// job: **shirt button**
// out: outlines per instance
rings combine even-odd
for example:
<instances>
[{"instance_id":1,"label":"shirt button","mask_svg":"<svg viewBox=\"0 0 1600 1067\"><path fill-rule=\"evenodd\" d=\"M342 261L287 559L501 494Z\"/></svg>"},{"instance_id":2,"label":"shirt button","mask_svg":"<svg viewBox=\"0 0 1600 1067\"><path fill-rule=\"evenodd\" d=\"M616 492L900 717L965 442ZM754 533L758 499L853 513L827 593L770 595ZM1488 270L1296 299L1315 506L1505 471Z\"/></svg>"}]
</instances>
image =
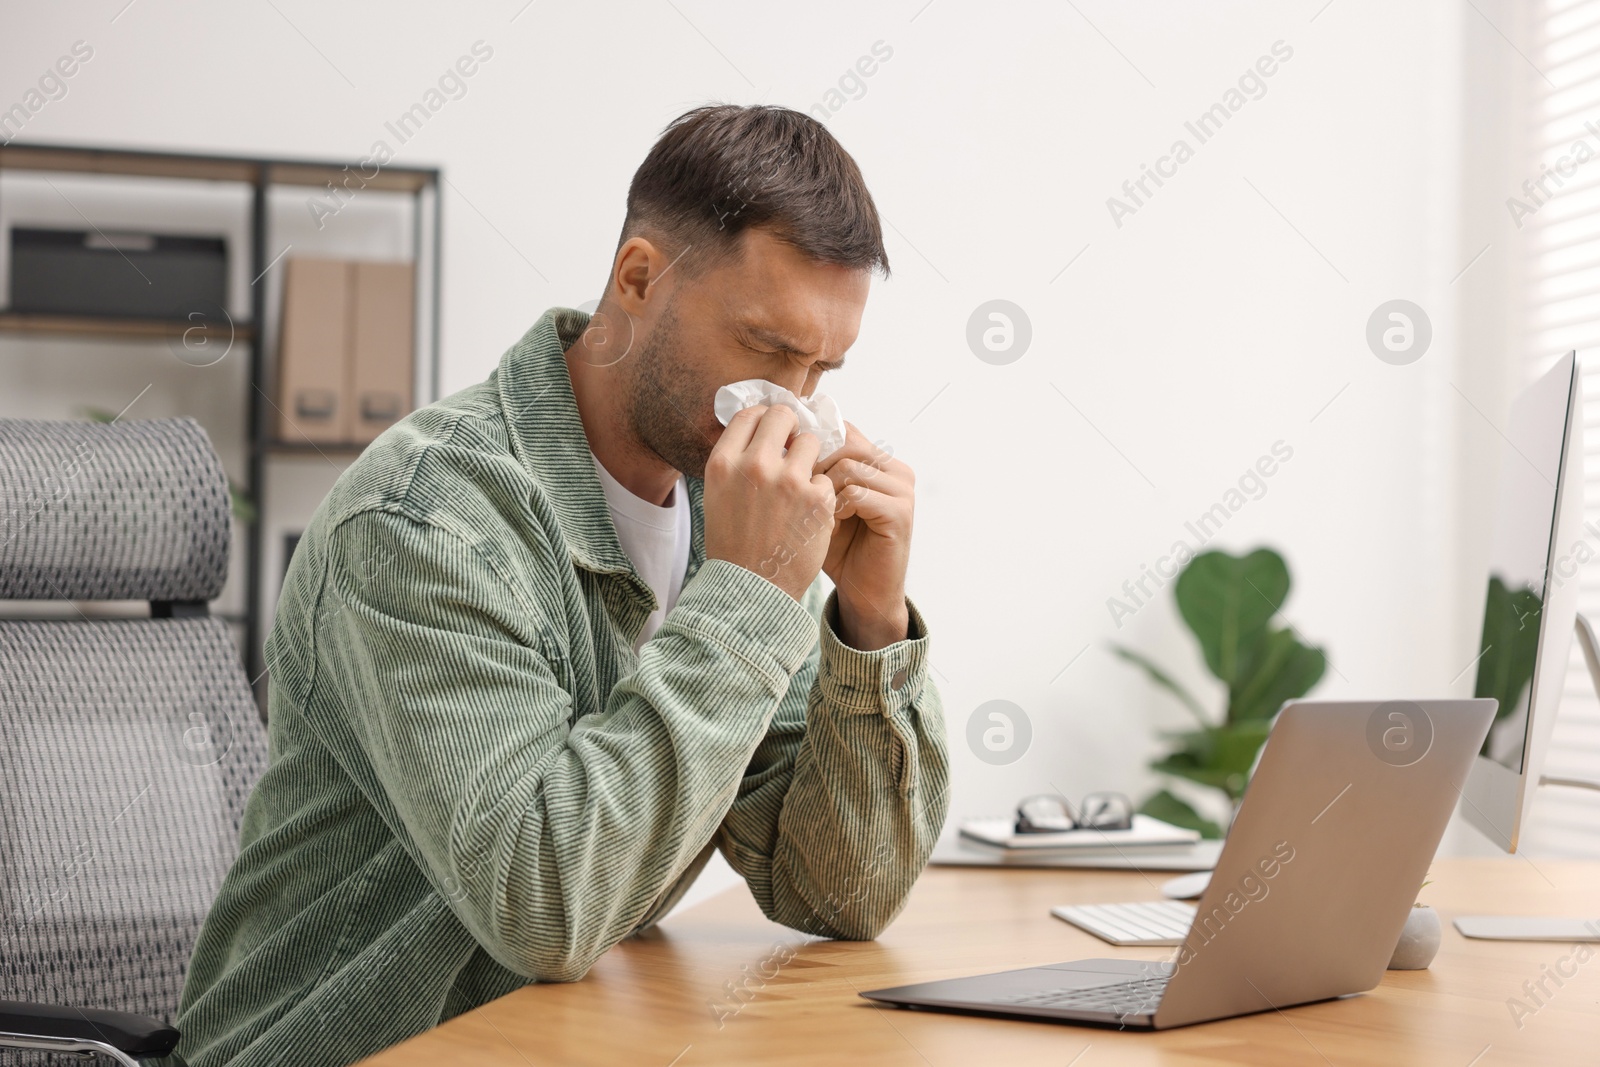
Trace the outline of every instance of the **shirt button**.
<instances>
[{"instance_id":1,"label":"shirt button","mask_svg":"<svg viewBox=\"0 0 1600 1067\"><path fill-rule=\"evenodd\" d=\"M904 686L908 676L907 668L901 667L895 671L891 677L890 682L891 688L895 690L900 690Z\"/></svg>"}]
</instances>

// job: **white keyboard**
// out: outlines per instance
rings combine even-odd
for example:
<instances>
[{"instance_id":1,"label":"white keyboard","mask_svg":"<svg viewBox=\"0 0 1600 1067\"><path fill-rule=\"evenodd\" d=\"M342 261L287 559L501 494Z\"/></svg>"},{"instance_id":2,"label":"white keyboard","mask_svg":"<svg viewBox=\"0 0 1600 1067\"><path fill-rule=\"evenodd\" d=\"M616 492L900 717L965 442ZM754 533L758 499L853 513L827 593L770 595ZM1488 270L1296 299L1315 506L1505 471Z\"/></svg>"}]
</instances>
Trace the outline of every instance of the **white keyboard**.
<instances>
[{"instance_id":1,"label":"white keyboard","mask_svg":"<svg viewBox=\"0 0 1600 1067\"><path fill-rule=\"evenodd\" d=\"M1052 914L1112 944L1124 946L1176 946L1182 944L1194 920L1196 909L1193 904L1170 900L1151 902L1087 905L1065 905L1051 908Z\"/></svg>"}]
</instances>

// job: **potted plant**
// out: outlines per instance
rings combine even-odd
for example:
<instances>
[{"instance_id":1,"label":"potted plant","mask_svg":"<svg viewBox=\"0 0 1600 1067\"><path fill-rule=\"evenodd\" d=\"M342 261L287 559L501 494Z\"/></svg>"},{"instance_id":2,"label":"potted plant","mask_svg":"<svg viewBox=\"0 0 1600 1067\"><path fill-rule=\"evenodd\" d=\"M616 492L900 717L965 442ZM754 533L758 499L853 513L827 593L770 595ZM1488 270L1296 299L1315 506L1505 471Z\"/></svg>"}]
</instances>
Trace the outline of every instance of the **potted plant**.
<instances>
[{"instance_id":1,"label":"potted plant","mask_svg":"<svg viewBox=\"0 0 1600 1067\"><path fill-rule=\"evenodd\" d=\"M1172 694L1195 717L1195 729L1168 734L1173 749L1150 764L1155 771L1220 791L1234 810L1243 795L1248 776L1278 710L1285 701L1305 696L1323 676L1327 665L1323 649L1303 644L1293 629L1272 624L1290 593L1290 573L1281 555L1264 546L1239 557L1214 549L1191 558L1177 577L1174 588L1179 613L1196 638L1209 671L1227 687L1227 705L1220 715L1210 712L1169 673L1132 649L1112 645L1114 653L1141 668L1157 686ZM1170 823L1199 830L1205 838L1221 838L1225 826L1206 818L1169 790L1161 789L1143 801L1140 812Z\"/></svg>"}]
</instances>

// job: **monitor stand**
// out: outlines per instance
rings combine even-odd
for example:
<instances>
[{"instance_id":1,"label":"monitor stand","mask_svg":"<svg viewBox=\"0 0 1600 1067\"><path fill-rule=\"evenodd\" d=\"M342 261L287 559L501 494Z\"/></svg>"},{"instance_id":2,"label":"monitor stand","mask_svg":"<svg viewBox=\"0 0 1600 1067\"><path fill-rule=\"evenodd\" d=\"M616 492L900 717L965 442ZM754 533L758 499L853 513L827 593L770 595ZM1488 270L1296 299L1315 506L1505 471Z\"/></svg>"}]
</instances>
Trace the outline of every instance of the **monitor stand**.
<instances>
[{"instance_id":1,"label":"monitor stand","mask_svg":"<svg viewBox=\"0 0 1600 1067\"><path fill-rule=\"evenodd\" d=\"M1600 942L1600 918L1583 919L1522 916L1459 916L1454 921L1454 926L1463 936L1480 939L1525 941ZM1576 633L1595 691L1600 695L1600 641L1589 621L1580 613L1576 618ZM1541 775L1538 784L1600 790L1600 782L1569 778Z\"/></svg>"}]
</instances>

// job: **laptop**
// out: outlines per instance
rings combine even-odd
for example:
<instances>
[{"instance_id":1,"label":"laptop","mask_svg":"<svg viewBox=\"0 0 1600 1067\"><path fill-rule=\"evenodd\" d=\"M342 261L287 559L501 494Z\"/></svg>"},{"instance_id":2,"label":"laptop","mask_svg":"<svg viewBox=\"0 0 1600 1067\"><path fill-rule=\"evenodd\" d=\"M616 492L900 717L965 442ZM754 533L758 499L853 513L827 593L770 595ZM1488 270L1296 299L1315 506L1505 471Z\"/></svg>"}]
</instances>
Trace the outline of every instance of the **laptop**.
<instances>
[{"instance_id":1,"label":"laptop","mask_svg":"<svg viewBox=\"0 0 1600 1067\"><path fill-rule=\"evenodd\" d=\"M1495 712L1495 699L1293 702L1282 707L1185 938L1172 960L1091 959L866 991L861 997L900 1007L1139 1029L1164 1029L1334 998L1373 989L1381 980Z\"/></svg>"}]
</instances>

